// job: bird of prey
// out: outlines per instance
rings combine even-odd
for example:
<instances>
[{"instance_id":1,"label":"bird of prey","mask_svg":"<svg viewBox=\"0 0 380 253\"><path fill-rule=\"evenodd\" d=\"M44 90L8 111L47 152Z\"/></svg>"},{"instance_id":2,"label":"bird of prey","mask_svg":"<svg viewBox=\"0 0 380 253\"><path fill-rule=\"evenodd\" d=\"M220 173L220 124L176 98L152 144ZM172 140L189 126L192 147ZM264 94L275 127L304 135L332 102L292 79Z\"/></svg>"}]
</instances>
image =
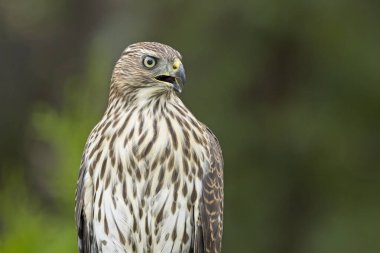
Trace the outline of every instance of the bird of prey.
<instances>
[{"instance_id":1,"label":"bird of prey","mask_svg":"<svg viewBox=\"0 0 380 253\"><path fill-rule=\"evenodd\" d=\"M178 96L185 82L185 74L181 55L174 49L166 45L154 42L140 42L127 47L115 65L111 80L108 106L104 115L89 135L82 158L76 192L76 218L79 252L84 253L113 252L142 253L221 253L221 245L223 224L223 159L218 141L212 132L191 113Z\"/></svg>"}]
</instances>

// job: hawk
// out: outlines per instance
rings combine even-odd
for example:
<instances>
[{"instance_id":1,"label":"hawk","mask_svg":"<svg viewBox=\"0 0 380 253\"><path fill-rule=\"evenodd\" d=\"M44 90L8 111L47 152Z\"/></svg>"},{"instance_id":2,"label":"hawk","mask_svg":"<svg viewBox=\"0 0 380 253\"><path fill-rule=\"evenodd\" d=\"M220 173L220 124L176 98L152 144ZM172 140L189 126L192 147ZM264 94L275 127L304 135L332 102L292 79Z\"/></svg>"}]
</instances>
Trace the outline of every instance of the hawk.
<instances>
[{"instance_id":1,"label":"hawk","mask_svg":"<svg viewBox=\"0 0 380 253\"><path fill-rule=\"evenodd\" d=\"M190 112L177 95L181 91L185 81L185 74L181 55L174 49L166 45L154 42L141 42L128 46L115 65L111 80L108 106L102 118L89 135L82 158L76 192L76 223L78 234L78 246L81 253L115 252L140 253L183 253L187 252L200 253L221 253L221 246L223 223L223 160L220 146L214 134Z\"/></svg>"}]
</instances>

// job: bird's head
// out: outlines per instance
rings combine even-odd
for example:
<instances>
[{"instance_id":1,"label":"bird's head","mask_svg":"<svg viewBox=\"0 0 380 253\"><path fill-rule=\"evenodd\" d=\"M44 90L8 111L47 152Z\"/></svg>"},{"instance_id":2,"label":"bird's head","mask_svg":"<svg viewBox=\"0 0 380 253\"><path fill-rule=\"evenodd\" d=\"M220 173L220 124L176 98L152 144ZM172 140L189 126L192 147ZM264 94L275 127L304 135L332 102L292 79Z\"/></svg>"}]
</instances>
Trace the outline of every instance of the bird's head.
<instances>
[{"instance_id":1,"label":"bird's head","mask_svg":"<svg viewBox=\"0 0 380 253\"><path fill-rule=\"evenodd\" d=\"M160 43L152 42L141 42L130 45L126 48L117 62L113 73L111 86L112 84L119 92L134 90L149 90L158 93L167 91L169 92L174 91L181 92L185 81L185 73L183 65L181 61L182 58L179 52L168 46Z\"/></svg>"}]
</instances>

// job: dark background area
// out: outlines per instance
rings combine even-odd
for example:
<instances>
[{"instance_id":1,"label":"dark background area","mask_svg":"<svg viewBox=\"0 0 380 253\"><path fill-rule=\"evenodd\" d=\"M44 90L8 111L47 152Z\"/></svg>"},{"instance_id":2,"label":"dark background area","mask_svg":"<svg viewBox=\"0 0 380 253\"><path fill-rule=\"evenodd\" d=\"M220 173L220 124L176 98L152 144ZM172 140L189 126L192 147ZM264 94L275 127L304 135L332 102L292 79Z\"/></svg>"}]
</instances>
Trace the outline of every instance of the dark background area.
<instances>
[{"instance_id":1,"label":"dark background area","mask_svg":"<svg viewBox=\"0 0 380 253\"><path fill-rule=\"evenodd\" d=\"M171 45L182 53L188 81L181 97L196 116L214 131L221 143L225 160L225 227L223 252L238 252L293 253L380 252L380 27L380 2L368 0L303 1L299 0L235 1L125 1L30 0L0 1L0 252L8 253L21 252L76 252L76 233L74 221L74 197L81 154L88 135L106 108L109 81L114 63L127 45L139 41L156 41Z\"/></svg>"}]
</instances>

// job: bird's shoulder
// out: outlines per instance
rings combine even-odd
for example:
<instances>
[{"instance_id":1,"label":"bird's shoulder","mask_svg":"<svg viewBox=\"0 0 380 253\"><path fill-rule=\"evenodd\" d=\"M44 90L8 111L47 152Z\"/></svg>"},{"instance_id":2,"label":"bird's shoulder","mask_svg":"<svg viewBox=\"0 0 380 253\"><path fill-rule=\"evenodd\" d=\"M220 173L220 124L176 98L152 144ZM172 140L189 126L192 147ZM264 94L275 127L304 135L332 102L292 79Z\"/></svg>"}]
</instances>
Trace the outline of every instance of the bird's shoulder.
<instances>
[{"instance_id":1,"label":"bird's shoulder","mask_svg":"<svg viewBox=\"0 0 380 253\"><path fill-rule=\"evenodd\" d=\"M224 164L223 156L222 154L222 150L219 141L216 136L208 126L203 123L201 123L201 124L204 129L205 134L207 141L210 156L211 164L210 166L213 167L217 166L218 167L223 168Z\"/></svg>"}]
</instances>

